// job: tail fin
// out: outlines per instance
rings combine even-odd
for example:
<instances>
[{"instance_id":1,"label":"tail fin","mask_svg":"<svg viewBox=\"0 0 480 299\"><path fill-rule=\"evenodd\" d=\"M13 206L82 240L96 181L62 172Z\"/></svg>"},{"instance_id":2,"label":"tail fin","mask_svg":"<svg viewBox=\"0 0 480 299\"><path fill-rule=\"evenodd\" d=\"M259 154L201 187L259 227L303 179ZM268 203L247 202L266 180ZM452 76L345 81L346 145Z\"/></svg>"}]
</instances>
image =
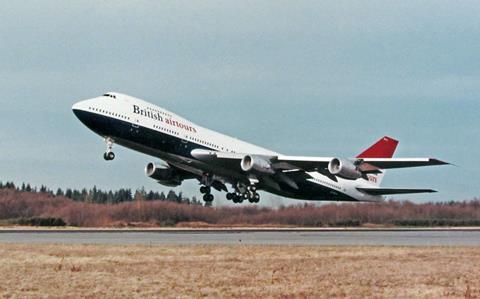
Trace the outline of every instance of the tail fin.
<instances>
[{"instance_id":1,"label":"tail fin","mask_svg":"<svg viewBox=\"0 0 480 299\"><path fill-rule=\"evenodd\" d=\"M396 140L387 136L385 136L379 140L374 144L370 147L357 156L357 158L392 158L399 142ZM376 174L368 174L367 176L369 182L379 187L384 177L385 172L383 169L382 173Z\"/></svg>"},{"instance_id":2,"label":"tail fin","mask_svg":"<svg viewBox=\"0 0 480 299\"><path fill-rule=\"evenodd\" d=\"M356 157L358 158L392 158L399 142L396 140L387 136L385 136L379 140L374 144L363 152Z\"/></svg>"}]
</instances>

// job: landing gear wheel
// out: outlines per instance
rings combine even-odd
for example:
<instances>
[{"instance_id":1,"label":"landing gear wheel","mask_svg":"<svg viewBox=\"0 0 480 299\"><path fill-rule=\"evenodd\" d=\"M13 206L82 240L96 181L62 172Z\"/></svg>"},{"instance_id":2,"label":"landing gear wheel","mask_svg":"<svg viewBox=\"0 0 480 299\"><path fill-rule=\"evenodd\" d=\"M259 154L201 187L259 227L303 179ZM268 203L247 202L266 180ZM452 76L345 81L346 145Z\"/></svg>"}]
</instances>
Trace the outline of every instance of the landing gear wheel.
<instances>
[{"instance_id":1,"label":"landing gear wheel","mask_svg":"<svg viewBox=\"0 0 480 299\"><path fill-rule=\"evenodd\" d=\"M203 196L203 200L206 202L212 202L214 200L214 196L211 194L206 194Z\"/></svg>"},{"instance_id":2,"label":"landing gear wheel","mask_svg":"<svg viewBox=\"0 0 480 299\"><path fill-rule=\"evenodd\" d=\"M211 192L211 188L206 186L202 186L201 188L200 186L200 192L203 194L209 194Z\"/></svg>"},{"instance_id":3,"label":"landing gear wheel","mask_svg":"<svg viewBox=\"0 0 480 299\"><path fill-rule=\"evenodd\" d=\"M112 151L113 146L114 142L110 137L106 137L105 140L107 147L106 151L103 156L106 161L109 161L114 159L115 158L115 154Z\"/></svg>"},{"instance_id":4,"label":"landing gear wheel","mask_svg":"<svg viewBox=\"0 0 480 299\"><path fill-rule=\"evenodd\" d=\"M114 159L115 158L115 154L112 152L105 152L103 156L106 161L109 161Z\"/></svg>"},{"instance_id":5,"label":"landing gear wheel","mask_svg":"<svg viewBox=\"0 0 480 299\"><path fill-rule=\"evenodd\" d=\"M253 198L255 203L258 203L260 200L260 195L257 193L255 193L254 198Z\"/></svg>"},{"instance_id":6,"label":"landing gear wheel","mask_svg":"<svg viewBox=\"0 0 480 299\"><path fill-rule=\"evenodd\" d=\"M231 193L227 193L226 196L227 200L231 200L234 199L235 195L236 194Z\"/></svg>"},{"instance_id":7,"label":"landing gear wheel","mask_svg":"<svg viewBox=\"0 0 480 299\"><path fill-rule=\"evenodd\" d=\"M232 193L232 201L235 203L239 203L243 202L243 198L241 193Z\"/></svg>"},{"instance_id":8,"label":"landing gear wheel","mask_svg":"<svg viewBox=\"0 0 480 299\"><path fill-rule=\"evenodd\" d=\"M115 156L112 150L114 144L114 140L111 138L106 136L105 141L107 147L106 151L104 155L105 160L113 160Z\"/></svg>"}]
</instances>

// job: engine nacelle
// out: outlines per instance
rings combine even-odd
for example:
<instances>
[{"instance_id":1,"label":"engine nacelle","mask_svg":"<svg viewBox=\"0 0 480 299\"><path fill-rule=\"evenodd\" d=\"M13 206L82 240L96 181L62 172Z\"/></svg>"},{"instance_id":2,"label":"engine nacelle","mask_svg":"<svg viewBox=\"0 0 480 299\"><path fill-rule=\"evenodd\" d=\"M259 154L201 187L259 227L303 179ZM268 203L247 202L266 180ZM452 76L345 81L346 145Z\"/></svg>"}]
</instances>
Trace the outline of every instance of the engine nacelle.
<instances>
[{"instance_id":1,"label":"engine nacelle","mask_svg":"<svg viewBox=\"0 0 480 299\"><path fill-rule=\"evenodd\" d=\"M181 176L173 169L167 166L159 165L151 162L146 165L145 171L146 175L151 178L157 180L157 182L163 185L171 187L175 187L181 185L183 180Z\"/></svg>"},{"instance_id":2,"label":"engine nacelle","mask_svg":"<svg viewBox=\"0 0 480 299\"><path fill-rule=\"evenodd\" d=\"M275 172L270 162L261 157L252 155L246 155L241 161L241 169L246 172L250 172L254 170L258 172L272 174L276 173Z\"/></svg>"},{"instance_id":3,"label":"engine nacelle","mask_svg":"<svg viewBox=\"0 0 480 299\"><path fill-rule=\"evenodd\" d=\"M328 169L331 174L340 176L341 177L348 179L357 179L363 176L362 175L362 174L352 162L348 160L336 158L334 158L329 162L328 167Z\"/></svg>"}]
</instances>

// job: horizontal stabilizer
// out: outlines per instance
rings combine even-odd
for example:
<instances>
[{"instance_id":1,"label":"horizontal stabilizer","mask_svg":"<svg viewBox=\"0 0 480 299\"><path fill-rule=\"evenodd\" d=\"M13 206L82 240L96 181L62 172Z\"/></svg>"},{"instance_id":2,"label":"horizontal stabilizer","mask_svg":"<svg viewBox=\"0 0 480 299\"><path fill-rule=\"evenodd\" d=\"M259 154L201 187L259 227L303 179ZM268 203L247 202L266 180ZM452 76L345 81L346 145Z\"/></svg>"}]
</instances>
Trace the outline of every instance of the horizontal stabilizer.
<instances>
[{"instance_id":1,"label":"horizontal stabilizer","mask_svg":"<svg viewBox=\"0 0 480 299\"><path fill-rule=\"evenodd\" d=\"M403 194L424 193L432 193L437 192L437 191L430 189L404 189L384 188L362 188L358 187L357 190L364 192L371 195L384 195Z\"/></svg>"}]
</instances>

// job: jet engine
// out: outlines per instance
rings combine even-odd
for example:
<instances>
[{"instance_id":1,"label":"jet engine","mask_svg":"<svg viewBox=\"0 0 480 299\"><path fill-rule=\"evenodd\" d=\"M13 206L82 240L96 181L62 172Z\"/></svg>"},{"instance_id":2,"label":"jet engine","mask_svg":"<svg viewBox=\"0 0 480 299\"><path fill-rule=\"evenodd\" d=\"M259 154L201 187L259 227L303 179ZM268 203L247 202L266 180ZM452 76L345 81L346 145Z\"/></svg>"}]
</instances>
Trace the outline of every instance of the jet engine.
<instances>
[{"instance_id":1,"label":"jet engine","mask_svg":"<svg viewBox=\"0 0 480 299\"><path fill-rule=\"evenodd\" d=\"M328 169L331 174L340 176L341 177L348 179L357 179L363 176L362 175L362 174L352 162L348 160L336 158L334 158L329 162L328 167Z\"/></svg>"},{"instance_id":2,"label":"jet engine","mask_svg":"<svg viewBox=\"0 0 480 299\"><path fill-rule=\"evenodd\" d=\"M181 185L183 180L180 174L174 169L168 166L156 164L151 162L145 167L145 172L147 176L156 180L160 184L171 187L175 187Z\"/></svg>"},{"instance_id":3,"label":"jet engine","mask_svg":"<svg viewBox=\"0 0 480 299\"><path fill-rule=\"evenodd\" d=\"M275 172L270 162L261 157L252 155L245 155L241 161L241 169L246 172L249 172L253 170L262 173L274 174Z\"/></svg>"}]
</instances>

